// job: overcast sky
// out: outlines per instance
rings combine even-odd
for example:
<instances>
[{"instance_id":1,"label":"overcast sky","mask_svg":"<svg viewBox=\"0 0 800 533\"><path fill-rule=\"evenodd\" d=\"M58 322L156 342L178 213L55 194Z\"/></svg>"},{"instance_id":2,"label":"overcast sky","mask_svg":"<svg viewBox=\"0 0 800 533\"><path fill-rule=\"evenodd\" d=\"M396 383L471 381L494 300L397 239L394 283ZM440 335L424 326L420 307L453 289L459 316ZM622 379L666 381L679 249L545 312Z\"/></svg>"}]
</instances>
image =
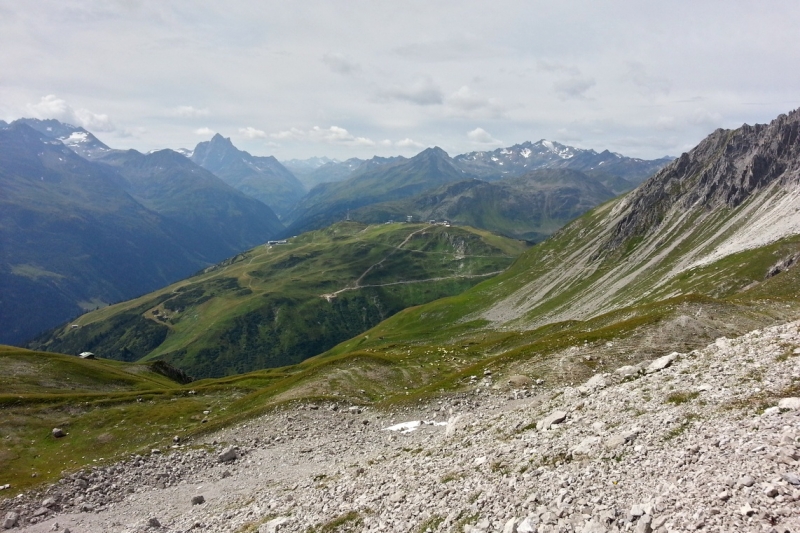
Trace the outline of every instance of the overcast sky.
<instances>
[{"instance_id":1,"label":"overcast sky","mask_svg":"<svg viewBox=\"0 0 800 533\"><path fill-rule=\"evenodd\" d=\"M684 152L716 128L767 121L800 105L800 2L782 1L522 1L422 0L274 1L0 0L0 118L9 121L22 116L52 118L84 126L113 148L191 148L217 131L254 155L274 155L282 160L326 155L339 158L418 153L424 147L438 145L453 155L545 138L584 148L607 149L631 156L652 158Z\"/></svg>"}]
</instances>

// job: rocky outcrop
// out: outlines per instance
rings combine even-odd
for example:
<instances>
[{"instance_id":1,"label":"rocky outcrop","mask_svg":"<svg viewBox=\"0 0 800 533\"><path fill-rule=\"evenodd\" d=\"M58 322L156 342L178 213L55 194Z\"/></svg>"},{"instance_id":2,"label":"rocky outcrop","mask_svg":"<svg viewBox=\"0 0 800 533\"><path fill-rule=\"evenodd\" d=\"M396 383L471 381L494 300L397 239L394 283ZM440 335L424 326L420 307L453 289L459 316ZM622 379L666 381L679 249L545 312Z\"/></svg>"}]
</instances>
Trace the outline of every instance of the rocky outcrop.
<instances>
[{"instance_id":1,"label":"rocky outcrop","mask_svg":"<svg viewBox=\"0 0 800 533\"><path fill-rule=\"evenodd\" d=\"M716 130L691 151L682 155L633 192L627 201L626 213L615 228L612 243L613 247L619 246L629 238L646 234L656 230L668 211L685 210L694 206L710 209L721 206L737 207L751 195L775 182L783 184L800 182L800 109L775 118L770 124L745 125L735 130Z\"/></svg>"}]
</instances>

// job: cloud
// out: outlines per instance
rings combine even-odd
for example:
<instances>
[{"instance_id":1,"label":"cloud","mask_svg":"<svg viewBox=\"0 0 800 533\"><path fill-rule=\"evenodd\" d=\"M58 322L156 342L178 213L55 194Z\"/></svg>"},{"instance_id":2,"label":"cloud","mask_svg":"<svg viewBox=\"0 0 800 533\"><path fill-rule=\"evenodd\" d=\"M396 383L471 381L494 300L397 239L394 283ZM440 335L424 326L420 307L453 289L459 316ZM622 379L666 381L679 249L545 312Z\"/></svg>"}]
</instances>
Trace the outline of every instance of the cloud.
<instances>
[{"instance_id":1,"label":"cloud","mask_svg":"<svg viewBox=\"0 0 800 533\"><path fill-rule=\"evenodd\" d=\"M541 71L548 72L563 73L572 76L580 76L580 70L574 66L559 62L540 59L537 62L537 69Z\"/></svg>"},{"instance_id":2,"label":"cloud","mask_svg":"<svg viewBox=\"0 0 800 533\"><path fill-rule=\"evenodd\" d=\"M671 89L671 84L669 80L665 78L654 76L648 74L644 65L637 62L629 62L626 76L632 83L638 87L640 93L647 95L668 94Z\"/></svg>"},{"instance_id":3,"label":"cloud","mask_svg":"<svg viewBox=\"0 0 800 533\"><path fill-rule=\"evenodd\" d=\"M490 105L489 99L483 97L474 92L467 86L462 86L459 90L447 97L447 103L450 105L466 111L474 110L486 107Z\"/></svg>"},{"instance_id":4,"label":"cloud","mask_svg":"<svg viewBox=\"0 0 800 533\"><path fill-rule=\"evenodd\" d=\"M423 106L434 105L439 105L443 103L444 97L442 90L436 85L430 77L425 77L417 80L410 85L405 87L398 87L390 90L384 91L380 94L383 98L403 101Z\"/></svg>"},{"instance_id":5,"label":"cloud","mask_svg":"<svg viewBox=\"0 0 800 533\"><path fill-rule=\"evenodd\" d=\"M420 148L424 147L424 144L420 143L409 138L405 138L394 143L396 147L407 148Z\"/></svg>"},{"instance_id":6,"label":"cloud","mask_svg":"<svg viewBox=\"0 0 800 533\"><path fill-rule=\"evenodd\" d=\"M271 138L279 140L296 140L304 138L306 134L305 132L297 128L291 128L291 129L275 133L271 133L270 136Z\"/></svg>"},{"instance_id":7,"label":"cloud","mask_svg":"<svg viewBox=\"0 0 800 533\"><path fill-rule=\"evenodd\" d=\"M209 110L205 108L198 109L191 106L178 106L170 110L169 115L171 116L183 118L193 118L207 116L209 115Z\"/></svg>"},{"instance_id":8,"label":"cloud","mask_svg":"<svg viewBox=\"0 0 800 533\"><path fill-rule=\"evenodd\" d=\"M57 98L55 95L48 95L41 98L40 102L36 104L30 104L27 106L28 110L35 118L44 119L55 119L76 126L80 126L90 131L99 131L110 132L116 129L114 125L107 114L97 114L92 112L85 108L77 109L72 108L65 100Z\"/></svg>"},{"instance_id":9,"label":"cloud","mask_svg":"<svg viewBox=\"0 0 800 533\"><path fill-rule=\"evenodd\" d=\"M581 135L566 128L559 128L557 131L558 139L563 142L570 142L581 141L583 140Z\"/></svg>"},{"instance_id":10,"label":"cloud","mask_svg":"<svg viewBox=\"0 0 800 533\"><path fill-rule=\"evenodd\" d=\"M393 52L397 55L415 62L443 62L464 60L473 61L477 59L483 59L502 55L505 51L498 47L490 45L481 39L459 38L412 43L394 48Z\"/></svg>"},{"instance_id":11,"label":"cloud","mask_svg":"<svg viewBox=\"0 0 800 533\"><path fill-rule=\"evenodd\" d=\"M556 80L553 85L557 95L561 100L574 99L586 99L585 93L596 84L594 78L585 76L581 73L580 69L573 65L556 61L541 59L537 61L537 70L555 75Z\"/></svg>"},{"instance_id":12,"label":"cloud","mask_svg":"<svg viewBox=\"0 0 800 533\"><path fill-rule=\"evenodd\" d=\"M717 128L721 127L722 117L719 113L709 111L703 108L697 108L689 118L689 122L694 125L703 127L707 129Z\"/></svg>"},{"instance_id":13,"label":"cloud","mask_svg":"<svg viewBox=\"0 0 800 533\"><path fill-rule=\"evenodd\" d=\"M266 132L257 129L252 127L247 127L245 128L239 128L238 132L248 139L266 138L267 136Z\"/></svg>"},{"instance_id":14,"label":"cloud","mask_svg":"<svg viewBox=\"0 0 800 533\"><path fill-rule=\"evenodd\" d=\"M672 130L676 129L676 121L674 117L670 116L659 116L656 121L656 128L660 130Z\"/></svg>"},{"instance_id":15,"label":"cloud","mask_svg":"<svg viewBox=\"0 0 800 533\"><path fill-rule=\"evenodd\" d=\"M350 60L341 53L327 53L323 55L322 60L330 69L334 73L345 75L352 75L362 70L359 64Z\"/></svg>"},{"instance_id":16,"label":"cloud","mask_svg":"<svg viewBox=\"0 0 800 533\"><path fill-rule=\"evenodd\" d=\"M573 99L586 99L585 93L596 84L595 79L587 77L577 76L557 81L554 84L554 89L561 100Z\"/></svg>"},{"instance_id":17,"label":"cloud","mask_svg":"<svg viewBox=\"0 0 800 533\"><path fill-rule=\"evenodd\" d=\"M467 132L467 137L471 142L475 144L492 145L503 145L502 141L496 139L490 135L487 131L477 126L474 130Z\"/></svg>"},{"instance_id":18,"label":"cloud","mask_svg":"<svg viewBox=\"0 0 800 533\"><path fill-rule=\"evenodd\" d=\"M352 146L375 146L376 142L368 138L353 135L346 129L335 125L328 128L323 128L316 126L307 131L297 128L293 128L279 132L270 134L269 137L280 140L308 140L321 143L336 144Z\"/></svg>"},{"instance_id":19,"label":"cloud","mask_svg":"<svg viewBox=\"0 0 800 533\"><path fill-rule=\"evenodd\" d=\"M214 134L213 130L207 127L201 127L201 128L194 130L194 134L202 136L206 136Z\"/></svg>"}]
</instances>

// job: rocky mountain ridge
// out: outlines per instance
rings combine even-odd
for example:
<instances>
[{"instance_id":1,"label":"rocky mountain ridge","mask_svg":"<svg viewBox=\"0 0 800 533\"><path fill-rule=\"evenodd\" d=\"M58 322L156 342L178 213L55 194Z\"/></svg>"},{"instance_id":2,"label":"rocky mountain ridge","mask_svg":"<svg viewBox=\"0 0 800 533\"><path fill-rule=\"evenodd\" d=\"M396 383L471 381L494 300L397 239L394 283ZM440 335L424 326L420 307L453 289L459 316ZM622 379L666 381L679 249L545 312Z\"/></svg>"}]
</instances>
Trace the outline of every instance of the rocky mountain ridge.
<instances>
[{"instance_id":1,"label":"rocky mountain ridge","mask_svg":"<svg viewBox=\"0 0 800 533\"><path fill-rule=\"evenodd\" d=\"M88 133L65 126L46 135L21 122L0 131L1 233L3 246L0 269L3 298L0 313L4 327L0 337L5 343L20 343L87 310L151 291L270 238L283 228L269 207L231 188L215 176L176 153L168 150L145 155L135 151L100 150L91 160L81 156L66 142L77 137L87 139L87 146L94 146ZM42 129L58 127L42 121L36 124ZM66 136L64 143L55 136Z\"/></svg>"},{"instance_id":2,"label":"rocky mountain ridge","mask_svg":"<svg viewBox=\"0 0 800 533\"><path fill-rule=\"evenodd\" d=\"M725 257L761 248L800 233L800 175L798 168L800 110L777 118L769 125L745 126L733 131L718 130L692 150L663 169L629 195L598 208L590 217L579 220L562 230L560 245L570 249L569 256L557 259L565 264L564 268L553 268L556 257L541 249L543 276L496 302L481 316L500 323L516 321L524 328L561 320L583 319L639 302L650 301L669 295L686 294L685 277ZM558 287L559 304L555 306L546 303L555 296L550 287ZM534 311L539 306L549 306L544 314Z\"/></svg>"},{"instance_id":3,"label":"rocky mountain ridge","mask_svg":"<svg viewBox=\"0 0 800 533\"><path fill-rule=\"evenodd\" d=\"M26 118L22 118L12 122L12 124L26 124L43 135L60 141L80 156L91 160L106 154L112 150L90 132L81 127L72 126L53 119L43 120Z\"/></svg>"},{"instance_id":4,"label":"rocky mountain ridge","mask_svg":"<svg viewBox=\"0 0 800 533\"><path fill-rule=\"evenodd\" d=\"M519 176L536 169L547 168L562 168L581 171L593 176L619 192L630 190L672 160L671 156L650 160L628 157L605 150L599 153L591 149L582 149L543 139L534 143L529 141L492 151L471 152L454 157L455 162L467 172L480 178L489 180L512 176Z\"/></svg>"},{"instance_id":5,"label":"rocky mountain ridge","mask_svg":"<svg viewBox=\"0 0 800 533\"><path fill-rule=\"evenodd\" d=\"M304 187L296 177L272 156L258 157L236 148L229 139L217 134L209 141L199 143L188 157L194 162L211 172L236 189L266 204L280 216L286 215L305 193Z\"/></svg>"},{"instance_id":6,"label":"rocky mountain ridge","mask_svg":"<svg viewBox=\"0 0 800 533\"><path fill-rule=\"evenodd\" d=\"M400 158L374 158L361 164L350 178L344 181L322 184L314 188L301 200L287 217L289 223L285 235L293 235L327 226L332 223L346 218L348 210L382 202L407 198L442 185L465 179L465 174L441 148L435 147L426 149L410 159Z\"/></svg>"}]
</instances>

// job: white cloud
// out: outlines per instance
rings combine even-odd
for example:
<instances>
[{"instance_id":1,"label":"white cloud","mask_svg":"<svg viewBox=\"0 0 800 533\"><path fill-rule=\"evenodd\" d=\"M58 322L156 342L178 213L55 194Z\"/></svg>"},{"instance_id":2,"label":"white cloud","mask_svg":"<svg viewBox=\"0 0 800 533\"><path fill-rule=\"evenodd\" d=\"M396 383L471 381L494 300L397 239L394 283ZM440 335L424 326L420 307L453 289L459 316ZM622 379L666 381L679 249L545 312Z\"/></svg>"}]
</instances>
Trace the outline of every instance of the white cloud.
<instances>
[{"instance_id":1,"label":"white cloud","mask_svg":"<svg viewBox=\"0 0 800 533\"><path fill-rule=\"evenodd\" d=\"M247 127L245 128L239 128L238 132L248 139L266 138L267 136L266 132L257 129L252 127Z\"/></svg>"},{"instance_id":2,"label":"white cloud","mask_svg":"<svg viewBox=\"0 0 800 533\"><path fill-rule=\"evenodd\" d=\"M192 106L178 106L170 110L169 115L172 116L184 118L193 118L207 116L210 114L209 110L205 108L201 108L199 109Z\"/></svg>"},{"instance_id":3,"label":"white cloud","mask_svg":"<svg viewBox=\"0 0 800 533\"><path fill-rule=\"evenodd\" d=\"M462 86L461 88L447 97L445 101L452 115L474 118L502 118L507 108L497 99L487 97L473 90L467 86Z\"/></svg>"},{"instance_id":4,"label":"white cloud","mask_svg":"<svg viewBox=\"0 0 800 533\"><path fill-rule=\"evenodd\" d=\"M697 108L689 118L689 123L709 129L715 129L721 127L722 118L719 113L709 111L704 108Z\"/></svg>"},{"instance_id":5,"label":"white cloud","mask_svg":"<svg viewBox=\"0 0 800 533\"><path fill-rule=\"evenodd\" d=\"M576 76L561 80L556 81L554 84L554 89L561 100L571 99L586 99L586 92L597 84L593 78L580 76Z\"/></svg>"},{"instance_id":6,"label":"white cloud","mask_svg":"<svg viewBox=\"0 0 800 533\"><path fill-rule=\"evenodd\" d=\"M353 146L375 146L376 142L366 137L356 136L350 133L347 129L335 125L328 128L323 128L316 126L307 131L297 128L293 128L279 132L270 134L270 138L281 140L308 140L321 143L334 144Z\"/></svg>"},{"instance_id":7,"label":"white cloud","mask_svg":"<svg viewBox=\"0 0 800 533\"><path fill-rule=\"evenodd\" d=\"M291 129L275 133L271 133L269 137L280 140L296 140L301 139L305 137L305 132L297 128L291 128Z\"/></svg>"},{"instance_id":8,"label":"white cloud","mask_svg":"<svg viewBox=\"0 0 800 533\"><path fill-rule=\"evenodd\" d=\"M638 87L640 93L647 95L668 94L671 89L671 84L669 80L665 78L648 74L644 65L637 62L630 62L628 65L628 70L625 76Z\"/></svg>"},{"instance_id":9,"label":"white cloud","mask_svg":"<svg viewBox=\"0 0 800 533\"><path fill-rule=\"evenodd\" d=\"M503 145L502 141L498 140L493 137L485 130L482 128L478 127L473 130L467 132L467 137L471 142L475 144L492 145Z\"/></svg>"},{"instance_id":10,"label":"white cloud","mask_svg":"<svg viewBox=\"0 0 800 533\"><path fill-rule=\"evenodd\" d=\"M207 127L202 127L193 131L197 135L204 136L213 135L214 131L211 129Z\"/></svg>"},{"instance_id":11,"label":"white cloud","mask_svg":"<svg viewBox=\"0 0 800 533\"><path fill-rule=\"evenodd\" d=\"M383 92L379 95L385 99L390 99L408 102L422 106L439 105L443 103L444 97L442 90L436 85L430 77L426 77L415 80L411 85L403 87L397 87Z\"/></svg>"},{"instance_id":12,"label":"white cloud","mask_svg":"<svg viewBox=\"0 0 800 533\"><path fill-rule=\"evenodd\" d=\"M676 127L676 121L674 117L670 116L659 116L656 121L655 125L657 129L662 130L674 130Z\"/></svg>"},{"instance_id":13,"label":"white cloud","mask_svg":"<svg viewBox=\"0 0 800 533\"><path fill-rule=\"evenodd\" d=\"M432 41L416 42L396 47L393 52L399 56L414 62L442 62L471 61L478 59L486 59L498 56L508 52L500 47L490 45L480 39L465 37L458 37Z\"/></svg>"},{"instance_id":14,"label":"white cloud","mask_svg":"<svg viewBox=\"0 0 800 533\"><path fill-rule=\"evenodd\" d=\"M459 90L452 94L447 99L447 103L460 109L465 110L473 110L488 106L489 100L479 95L473 91L467 86L462 86Z\"/></svg>"},{"instance_id":15,"label":"white cloud","mask_svg":"<svg viewBox=\"0 0 800 533\"><path fill-rule=\"evenodd\" d=\"M409 138L405 138L396 142L395 146L403 148L423 148L425 145L414 140Z\"/></svg>"},{"instance_id":16,"label":"white cloud","mask_svg":"<svg viewBox=\"0 0 800 533\"><path fill-rule=\"evenodd\" d=\"M572 142L579 141L583 140L581 135L566 128L560 128L557 130L558 140L564 142Z\"/></svg>"},{"instance_id":17,"label":"white cloud","mask_svg":"<svg viewBox=\"0 0 800 533\"><path fill-rule=\"evenodd\" d=\"M362 69L358 63L350 60L344 54L338 53L327 53L323 55L322 60L330 69L333 72L344 75L353 75Z\"/></svg>"},{"instance_id":18,"label":"white cloud","mask_svg":"<svg viewBox=\"0 0 800 533\"><path fill-rule=\"evenodd\" d=\"M55 119L76 126L80 126L90 131L101 131L110 132L116 129L112 122L107 114L96 114L84 108L76 109L72 108L65 100L57 98L55 95L48 95L41 98L40 102L36 104L30 104L27 106L28 110L35 118L44 119Z\"/></svg>"},{"instance_id":19,"label":"white cloud","mask_svg":"<svg viewBox=\"0 0 800 533\"><path fill-rule=\"evenodd\" d=\"M537 61L537 69L544 72L550 72L561 73L573 76L580 76L580 71L576 66L554 61L541 59Z\"/></svg>"}]
</instances>

